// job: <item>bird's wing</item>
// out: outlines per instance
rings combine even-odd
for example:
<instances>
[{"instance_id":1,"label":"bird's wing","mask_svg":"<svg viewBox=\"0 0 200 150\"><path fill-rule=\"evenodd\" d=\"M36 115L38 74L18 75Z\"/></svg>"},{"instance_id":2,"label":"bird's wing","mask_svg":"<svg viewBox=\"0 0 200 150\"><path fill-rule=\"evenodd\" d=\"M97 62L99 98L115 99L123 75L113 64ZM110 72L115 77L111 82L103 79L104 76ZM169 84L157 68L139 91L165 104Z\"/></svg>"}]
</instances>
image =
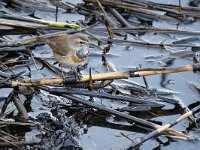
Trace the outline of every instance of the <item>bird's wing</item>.
<instances>
[{"instance_id":1,"label":"bird's wing","mask_svg":"<svg viewBox=\"0 0 200 150\"><path fill-rule=\"evenodd\" d=\"M56 35L49 37L38 37L38 39L48 45L53 51L54 52L59 54L63 56L67 54L69 50L68 48L67 41L67 35L65 34L61 34L63 35Z\"/></svg>"}]
</instances>

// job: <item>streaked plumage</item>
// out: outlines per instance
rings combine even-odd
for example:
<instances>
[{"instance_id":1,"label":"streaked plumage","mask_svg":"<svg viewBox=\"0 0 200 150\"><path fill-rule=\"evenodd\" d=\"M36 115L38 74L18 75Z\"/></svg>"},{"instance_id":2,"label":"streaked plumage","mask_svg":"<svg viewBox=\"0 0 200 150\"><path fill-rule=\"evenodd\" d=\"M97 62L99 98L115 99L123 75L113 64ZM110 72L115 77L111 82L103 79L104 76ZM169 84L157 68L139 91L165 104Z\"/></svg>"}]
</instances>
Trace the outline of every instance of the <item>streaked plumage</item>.
<instances>
[{"instance_id":1,"label":"streaked plumage","mask_svg":"<svg viewBox=\"0 0 200 150\"><path fill-rule=\"evenodd\" d=\"M88 49L83 49L82 45L89 43L88 35L78 33L76 34L61 34L53 36L46 38L38 38L45 43L52 49L54 57L61 66L66 67L74 67L78 65L84 61L88 55Z\"/></svg>"}]
</instances>

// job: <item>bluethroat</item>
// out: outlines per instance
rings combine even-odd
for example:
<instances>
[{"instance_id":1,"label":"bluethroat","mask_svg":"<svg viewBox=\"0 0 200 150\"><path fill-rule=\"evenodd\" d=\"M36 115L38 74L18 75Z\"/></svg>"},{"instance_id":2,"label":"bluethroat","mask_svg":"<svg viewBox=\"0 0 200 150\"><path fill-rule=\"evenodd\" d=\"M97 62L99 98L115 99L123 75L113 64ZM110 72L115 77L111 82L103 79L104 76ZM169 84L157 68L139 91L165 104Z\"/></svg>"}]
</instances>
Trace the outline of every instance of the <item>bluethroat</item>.
<instances>
[{"instance_id":1,"label":"bluethroat","mask_svg":"<svg viewBox=\"0 0 200 150\"><path fill-rule=\"evenodd\" d=\"M74 34L70 34L64 33L63 34L55 35L45 38L39 38L39 40L43 42L49 46L52 50L55 58L60 65L61 67L70 68L75 67L79 65L83 62L84 62L87 57L89 52L87 47L85 46L88 45L89 45L89 36L85 34L78 33Z\"/></svg>"}]
</instances>

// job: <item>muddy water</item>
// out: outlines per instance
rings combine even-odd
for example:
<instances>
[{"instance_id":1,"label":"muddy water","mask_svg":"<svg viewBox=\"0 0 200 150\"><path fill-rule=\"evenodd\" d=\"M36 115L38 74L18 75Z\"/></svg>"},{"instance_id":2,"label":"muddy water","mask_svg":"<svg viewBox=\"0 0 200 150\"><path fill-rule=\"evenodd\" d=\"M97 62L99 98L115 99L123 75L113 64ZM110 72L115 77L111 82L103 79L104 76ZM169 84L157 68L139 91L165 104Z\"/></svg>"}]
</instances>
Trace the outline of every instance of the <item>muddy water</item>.
<instances>
[{"instance_id":1,"label":"muddy water","mask_svg":"<svg viewBox=\"0 0 200 150\"><path fill-rule=\"evenodd\" d=\"M160 59L147 60L146 57L151 56L168 55L172 51L176 51L185 50L185 48L174 48L166 47L166 49L151 47L139 46L122 43L114 43L111 47L109 53L114 56L105 56L108 63L112 65L118 71L126 71L130 68L139 67L140 64L143 67L150 67L152 68L162 66L167 66L171 67L189 65L193 63L191 58L180 58L176 59L170 64L166 64ZM97 124L94 126L89 126L87 132L80 130L80 137L78 140L81 146L84 150L94 150L110 149L117 150L129 147L132 143L132 141L126 138L123 134L124 134L137 141L139 139L136 139L145 135L140 132L121 129L117 129L107 126L102 126ZM178 73L166 75L158 75L145 77L150 88L156 88L160 90L171 91L177 93L173 96L180 101L183 106L187 106L192 103L199 101L199 94L190 87L188 82L193 82L200 85L199 73L185 72L183 73ZM166 137L161 137L156 140L154 139L150 140L141 146L141 150L156 149L169 150L173 149L180 150L198 149L200 145L200 141L193 141L175 140L169 141ZM170 34L160 33L156 34L148 33L139 38L148 42L159 43L163 42L168 43L172 41L192 36L193 35ZM154 27L178 29L194 31L199 31L200 23L196 22L192 24L178 24L174 22L160 21L154 21L153 24ZM85 18L83 15L66 13L65 11L60 9L58 13L58 21L63 22L67 21L72 23ZM90 66L99 72L106 72L105 68L102 65L101 56L89 56L89 66ZM52 57L52 54L47 46L35 47L34 55L46 58ZM12 14L27 16L33 14L32 10L27 9L21 10L17 10L10 7L6 8L3 8L3 10ZM34 13L34 17L55 21L55 13L41 12L36 10ZM160 120L167 123L176 119L180 114L175 115L168 115L160 117L155 116L151 119ZM173 129L181 131L188 127L188 120L185 120L172 128ZM142 78L134 78L128 80L144 86L144 82ZM24 39L30 36L23 36L25 37L10 35L9 37L13 39ZM191 131L190 134L200 138L199 132ZM38 72L32 73L35 78L41 76ZM44 76L48 76L48 73L43 70L41 75ZM182 5L186 6L188 1L182 1ZM100 53L102 51L95 49L90 50ZM167 105L165 109L174 108L170 105ZM130 35L129 38L130 40L136 37ZM176 1L168 1L169 4L174 3ZM74 4L81 1L73 1ZM198 41L194 44L200 44ZM106 99L104 103L108 103ZM110 120L109 116L106 120ZM101 33L96 33L97 36ZM100 27L104 27L102 24ZM51 61L55 61L52 58ZM178 4L177 0L176 4Z\"/></svg>"},{"instance_id":2,"label":"muddy water","mask_svg":"<svg viewBox=\"0 0 200 150\"><path fill-rule=\"evenodd\" d=\"M149 87L156 88L164 90L170 90L178 93L174 97L178 99L184 106L188 106L190 104L194 102L199 101L199 93L191 89L188 82L192 82L200 84L200 79L198 73L188 72L180 73L165 75L160 75L150 76L146 77ZM113 57L107 58L107 61L114 65L119 71L123 71L130 67L138 67L141 63L143 67L157 67L163 65L163 61L153 62L149 62L145 60L145 56L165 55L169 52L160 48L145 47L130 45L127 49L127 45L116 44L111 47L110 53L118 55L120 57ZM134 137L142 137L143 134L135 132L130 132L108 128L101 127L95 126L91 126L88 131L87 134L83 134L83 130L80 140L80 142L84 149L92 150L93 149L122 149L128 147L132 142L121 134L122 133L134 139ZM182 150L190 149L188 150L197 149L200 145L200 141L187 141L181 140L169 141L163 137L159 140L150 140L141 146L141 150L159 149L166 150L171 150L173 149ZM170 34L172 35L162 34L146 34L141 38L148 42L159 43L165 41L166 43L172 41L176 39L181 39L186 37L190 37L192 35ZM152 24L156 27L164 28L179 29L193 31L199 31L200 23L186 24L177 25L176 23L169 23L164 21L162 22L155 22ZM166 66L172 66L170 67L192 64L192 58L180 58L172 62L172 64ZM155 117L154 120L161 120L166 123L176 119L180 115L172 115L170 116ZM185 129L188 125L188 121L185 120L180 123L172 128L173 129L181 131ZM97 65L97 68L101 65L100 58L91 59L90 63L94 66ZM129 80L139 84L144 85L143 79L139 78L134 78ZM185 48L166 48L171 51L176 51L185 50ZM200 137L199 132L190 132L190 134L195 136ZM168 4L178 3L178 1L168 1ZM182 5L186 6L188 1L182 1Z\"/></svg>"},{"instance_id":3,"label":"muddy water","mask_svg":"<svg viewBox=\"0 0 200 150\"><path fill-rule=\"evenodd\" d=\"M178 73L166 75L160 75L150 76L146 77L149 87L158 89L163 90L167 90L176 92L177 93L173 96L177 99L184 105L182 106L187 106L190 104L199 100L199 93L191 89L188 82L192 82L200 84L199 75L198 73L194 74L193 72L185 72L183 73ZM81 135L80 142L84 149L122 149L129 146L132 142L122 135L121 136L121 132L127 135L133 139L136 137L142 137L143 134L135 132L129 132L121 130L117 130L103 127L93 126L88 129L87 134L83 134L83 130ZM143 47L131 45L127 50L126 46L119 44L111 47L110 53L119 55L119 57L108 57L107 61L114 65L117 70L121 71L125 71L129 68L133 67L137 67L141 64L146 67L156 67L164 65L162 62L149 62L145 61L145 56L153 56L163 54L168 54L165 50L158 48L153 48ZM191 142L180 140L168 143L169 142L166 138L162 138L164 144L162 144L153 140L148 141L140 148L145 150L149 149L153 149L157 147L164 150L178 149L192 149L196 147L200 146L200 142ZM192 64L192 58L181 58L174 61L170 66L180 66L185 65ZM166 123L176 119L180 115L172 115L170 116L154 117L153 120L161 120ZM99 69L101 65L101 58L94 58L90 57L90 65ZM172 128L180 131L184 130L188 125L188 121L186 120L180 123ZM139 84L144 85L143 78L134 78L129 80ZM151 35L146 37L146 39L150 38L150 40L160 42L160 38L157 39L157 35L153 36ZM165 109L173 108L174 106L167 105ZM166 38L165 34L159 36ZM198 138L200 134L195 133ZM179 49L177 48L176 50L181 50L181 48Z\"/></svg>"}]
</instances>

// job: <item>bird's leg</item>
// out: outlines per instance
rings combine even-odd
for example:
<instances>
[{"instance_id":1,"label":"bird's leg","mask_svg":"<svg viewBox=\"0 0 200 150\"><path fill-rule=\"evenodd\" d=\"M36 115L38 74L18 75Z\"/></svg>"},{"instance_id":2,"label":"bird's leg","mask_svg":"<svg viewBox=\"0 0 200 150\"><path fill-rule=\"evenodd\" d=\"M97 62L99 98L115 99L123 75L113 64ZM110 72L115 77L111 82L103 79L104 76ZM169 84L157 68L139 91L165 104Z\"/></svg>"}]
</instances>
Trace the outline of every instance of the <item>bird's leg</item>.
<instances>
[{"instance_id":1,"label":"bird's leg","mask_svg":"<svg viewBox=\"0 0 200 150\"><path fill-rule=\"evenodd\" d=\"M69 79L69 78L72 74L72 72L68 71L70 72L65 72L64 68L62 68L64 67L59 64L60 69L59 74L65 81Z\"/></svg>"},{"instance_id":2,"label":"bird's leg","mask_svg":"<svg viewBox=\"0 0 200 150\"><path fill-rule=\"evenodd\" d=\"M75 78L76 81L78 79L79 81L82 77L82 76L79 69L76 67L71 67L71 69L68 73L69 76L67 77L72 76L76 77Z\"/></svg>"},{"instance_id":3,"label":"bird's leg","mask_svg":"<svg viewBox=\"0 0 200 150\"><path fill-rule=\"evenodd\" d=\"M82 74L80 73L80 69L77 67L72 67L73 75L74 73L75 79L81 80L80 79L82 78Z\"/></svg>"},{"instance_id":4,"label":"bird's leg","mask_svg":"<svg viewBox=\"0 0 200 150\"><path fill-rule=\"evenodd\" d=\"M63 68L62 66L61 69L61 74L63 78L63 79L67 78L67 75L64 73Z\"/></svg>"},{"instance_id":5,"label":"bird's leg","mask_svg":"<svg viewBox=\"0 0 200 150\"><path fill-rule=\"evenodd\" d=\"M64 73L63 68L60 64L59 66L61 71L61 74L60 74L63 78L64 80L66 77L66 75Z\"/></svg>"},{"instance_id":6,"label":"bird's leg","mask_svg":"<svg viewBox=\"0 0 200 150\"><path fill-rule=\"evenodd\" d=\"M82 77L82 73L81 75L80 71L86 69L88 64L86 63L83 65L79 65L75 67L74 66L75 77L78 77L79 81Z\"/></svg>"},{"instance_id":7,"label":"bird's leg","mask_svg":"<svg viewBox=\"0 0 200 150\"><path fill-rule=\"evenodd\" d=\"M81 80L82 76L82 73L81 75L80 71L85 69L86 67L87 69L87 63L83 65L79 65L75 67L71 67L71 71L68 72L68 75L71 76L73 75L74 76L76 81L79 80Z\"/></svg>"}]
</instances>

